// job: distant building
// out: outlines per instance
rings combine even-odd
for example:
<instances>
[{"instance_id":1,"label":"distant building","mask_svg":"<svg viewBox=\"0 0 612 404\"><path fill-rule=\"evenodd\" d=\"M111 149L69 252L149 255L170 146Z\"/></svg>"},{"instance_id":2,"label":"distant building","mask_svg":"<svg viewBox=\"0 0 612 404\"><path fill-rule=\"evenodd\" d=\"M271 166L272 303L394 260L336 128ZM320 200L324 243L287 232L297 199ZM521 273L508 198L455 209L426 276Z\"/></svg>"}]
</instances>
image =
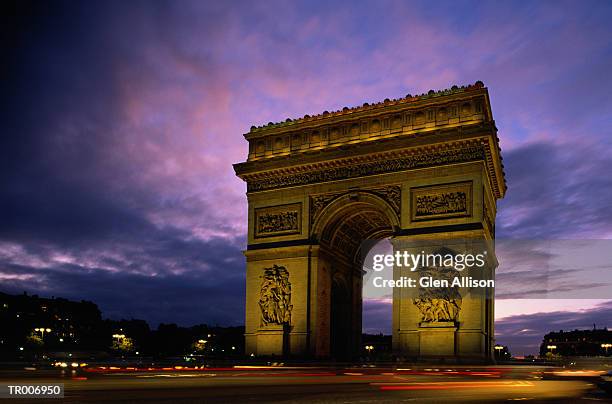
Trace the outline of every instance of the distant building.
<instances>
[{"instance_id":1,"label":"distant building","mask_svg":"<svg viewBox=\"0 0 612 404\"><path fill-rule=\"evenodd\" d=\"M552 332L546 334L540 347L540 355L543 357L548 355L573 356L612 356L612 332L606 328L598 329L594 327L592 330L580 330Z\"/></svg>"},{"instance_id":2,"label":"distant building","mask_svg":"<svg viewBox=\"0 0 612 404\"><path fill-rule=\"evenodd\" d=\"M11 295L0 292L0 319L3 331L0 335L0 350L7 354L28 350L28 344L32 349L37 346L56 349L64 349L70 346L89 346L97 337L97 327L101 320L101 313L96 304L86 301L76 302L61 298L42 298L36 295L29 295L25 293L21 295Z\"/></svg>"},{"instance_id":3,"label":"distant building","mask_svg":"<svg viewBox=\"0 0 612 404\"><path fill-rule=\"evenodd\" d=\"M219 358L235 358L244 355L244 327L212 327L202 324L189 327L182 327L175 324L160 324L156 330L152 330L146 321L137 319L103 320L99 308L95 303L87 301L72 301L62 298L45 298L24 293L20 295L11 295L0 292L0 360L38 360L47 357L76 353L94 356L109 354L116 355L148 355L158 357L167 357L183 355L208 359Z\"/></svg>"}]
</instances>

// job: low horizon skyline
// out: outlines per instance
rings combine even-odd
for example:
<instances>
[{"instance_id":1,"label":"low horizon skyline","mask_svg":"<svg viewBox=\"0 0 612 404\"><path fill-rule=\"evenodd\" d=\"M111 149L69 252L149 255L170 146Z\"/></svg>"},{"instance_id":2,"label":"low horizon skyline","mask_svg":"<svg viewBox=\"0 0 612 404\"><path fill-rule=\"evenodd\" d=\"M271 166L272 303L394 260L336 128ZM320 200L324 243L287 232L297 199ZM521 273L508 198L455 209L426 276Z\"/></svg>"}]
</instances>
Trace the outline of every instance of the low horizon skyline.
<instances>
[{"instance_id":1,"label":"low horizon skyline","mask_svg":"<svg viewBox=\"0 0 612 404\"><path fill-rule=\"evenodd\" d=\"M540 312L536 311L532 313L512 315L495 320L496 330L496 344L507 346L512 354L516 356L537 355L539 351L540 342L547 333L551 332L594 329L608 329L608 324L603 317L599 317L590 310L580 309L575 311L563 310L548 312ZM361 330L363 334L375 335L382 334L391 337L391 299L364 299L364 326ZM122 321L129 321L134 320L145 321L152 329L157 329L162 324L175 324L180 327L188 328L202 325L213 326L212 324L204 322L185 323L173 322L152 322L146 319L132 316L122 317L104 317L104 310L97 302L87 299L81 300L93 303L100 309L103 320ZM597 312L605 317L612 309L612 301L600 299L587 299L593 301ZM386 313L378 311L374 316L376 325L373 329L366 326L368 317L365 312L372 311L377 311L376 304L382 300L388 300L382 304ZM542 331L535 328L518 328L530 323L536 325L541 324L543 319L545 324L555 324L561 327ZM53 299L66 299L62 296L47 296L29 293L25 289L21 294L9 293L0 290L1 293L17 296L24 294L30 297L36 296L40 298ZM244 327L244 323L234 324L223 324L215 323L214 327ZM545 300L543 299L523 299L531 304L534 300ZM516 299L504 299L500 302L509 301L515 302ZM521 343L516 343L517 337L521 339ZM387 324L381 327L380 320ZM513 347L519 348L520 352L513 350ZM603 323L596 323L603 320ZM500 333L498 327L502 329Z\"/></svg>"}]
</instances>

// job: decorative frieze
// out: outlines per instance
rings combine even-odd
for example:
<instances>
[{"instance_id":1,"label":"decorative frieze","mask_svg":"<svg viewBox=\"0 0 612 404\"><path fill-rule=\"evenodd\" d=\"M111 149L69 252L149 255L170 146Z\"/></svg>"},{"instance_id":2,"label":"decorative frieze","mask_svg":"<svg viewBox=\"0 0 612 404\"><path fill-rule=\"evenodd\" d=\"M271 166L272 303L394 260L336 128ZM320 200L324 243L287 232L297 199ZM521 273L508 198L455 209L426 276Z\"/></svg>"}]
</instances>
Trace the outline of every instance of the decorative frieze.
<instances>
[{"instance_id":1,"label":"decorative frieze","mask_svg":"<svg viewBox=\"0 0 612 404\"><path fill-rule=\"evenodd\" d=\"M425 220L431 220L467 216L471 216L471 208L472 182L464 182L460 183L416 188L411 189L412 213L412 221Z\"/></svg>"},{"instance_id":2,"label":"decorative frieze","mask_svg":"<svg viewBox=\"0 0 612 404\"><path fill-rule=\"evenodd\" d=\"M362 163L316 170L291 174L278 174L260 179L247 180L247 186L248 192L253 192L286 187L303 185L338 180L361 177L412 169L475 161L484 160L485 152L482 144L454 149L444 149L432 151L428 153L416 153L406 156L387 159L378 159Z\"/></svg>"},{"instance_id":3,"label":"decorative frieze","mask_svg":"<svg viewBox=\"0 0 612 404\"><path fill-rule=\"evenodd\" d=\"M372 190L373 193L379 196L387 202L388 202L391 207L398 216L401 214L401 186L391 186Z\"/></svg>"},{"instance_id":4,"label":"decorative frieze","mask_svg":"<svg viewBox=\"0 0 612 404\"><path fill-rule=\"evenodd\" d=\"M335 192L337 193L332 193L312 196L310 199L310 222L314 223L315 219L319 216L320 212L334 200L338 197L344 193L340 192Z\"/></svg>"},{"instance_id":5,"label":"decorative frieze","mask_svg":"<svg viewBox=\"0 0 612 404\"><path fill-rule=\"evenodd\" d=\"M457 191L430 195L417 196L415 206L417 217L424 216L446 214L453 214L467 212L466 192Z\"/></svg>"},{"instance_id":6,"label":"decorative frieze","mask_svg":"<svg viewBox=\"0 0 612 404\"><path fill-rule=\"evenodd\" d=\"M359 192L371 193L380 197L387 202L398 216L401 214L401 187L393 185L385 187L366 189L359 190ZM310 222L314 223L323 209L340 196L355 192L355 190L351 190L350 192L337 192L311 196L310 201Z\"/></svg>"},{"instance_id":7,"label":"decorative frieze","mask_svg":"<svg viewBox=\"0 0 612 404\"><path fill-rule=\"evenodd\" d=\"M255 230L254 234L255 238L288 235L293 234L297 234L301 232L302 208L302 203L296 203L294 204L282 205L278 206L255 209Z\"/></svg>"}]
</instances>

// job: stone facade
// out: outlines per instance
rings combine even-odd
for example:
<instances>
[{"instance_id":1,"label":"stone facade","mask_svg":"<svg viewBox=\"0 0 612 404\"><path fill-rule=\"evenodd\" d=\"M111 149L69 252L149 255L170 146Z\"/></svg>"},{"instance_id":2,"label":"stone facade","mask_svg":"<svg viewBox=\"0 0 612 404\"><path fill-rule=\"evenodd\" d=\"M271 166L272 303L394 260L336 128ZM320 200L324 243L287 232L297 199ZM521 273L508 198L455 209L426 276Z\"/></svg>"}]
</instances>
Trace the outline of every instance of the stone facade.
<instances>
[{"instance_id":1,"label":"stone facade","mask_svg":"<svg viewBox=\"0 0 612 404\"><path fill-rule=\"evenodd\" d=\"M492 117L487 89L479 82L473 85L359 107L253 128L245 136L249 144L248 161L234 165L236 174L246 182L249 207L246 313L246 353L258 355L285 355L325 358L350 358L360 347L363 272L359 261L361 240L390 237L394 240L493 239L497 199L504 197L506 187L495 125ZM393 347L398 356L419 358L442 357L486 359L492 357L493 337L493 290L489 295L415 298L396 288L393 295ZM402 276L401 269L394 269L394 278ZM456 249L469 249L469 242Z\"/></svg>"}]
</instances>

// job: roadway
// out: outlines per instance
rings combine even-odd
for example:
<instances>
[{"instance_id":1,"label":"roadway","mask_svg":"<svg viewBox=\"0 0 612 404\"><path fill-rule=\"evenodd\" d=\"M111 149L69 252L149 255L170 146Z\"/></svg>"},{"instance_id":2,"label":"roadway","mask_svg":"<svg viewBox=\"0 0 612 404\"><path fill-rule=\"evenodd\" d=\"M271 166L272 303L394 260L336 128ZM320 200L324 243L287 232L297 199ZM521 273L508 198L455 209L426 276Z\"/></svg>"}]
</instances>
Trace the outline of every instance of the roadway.
<instances>
[{"instance_id":1,"label":"roadway","mask_svg":"<svg viewBox=\"0 0 612 404\"><path fill-rule=\"evenodd\" d=\"M62 369L44 370L32 369L16 372L0 372L0 383L65 383L65 397L61 402L72 403L147 402L170 403L225 403L268 402L282 403L297 402L320 403L334 402L351 403L400 402L490 402L513 401L548 402L612 402L611 398L596 388L594 374L586 372L569 372L561 370L554 374L546 369L527 366L467 367L398 367L256 367L234 368L163 368L137 369L92 367L78 370ZM19 399L20 403L40 403L40 399Z\"/></svg>"}]
</instances>

